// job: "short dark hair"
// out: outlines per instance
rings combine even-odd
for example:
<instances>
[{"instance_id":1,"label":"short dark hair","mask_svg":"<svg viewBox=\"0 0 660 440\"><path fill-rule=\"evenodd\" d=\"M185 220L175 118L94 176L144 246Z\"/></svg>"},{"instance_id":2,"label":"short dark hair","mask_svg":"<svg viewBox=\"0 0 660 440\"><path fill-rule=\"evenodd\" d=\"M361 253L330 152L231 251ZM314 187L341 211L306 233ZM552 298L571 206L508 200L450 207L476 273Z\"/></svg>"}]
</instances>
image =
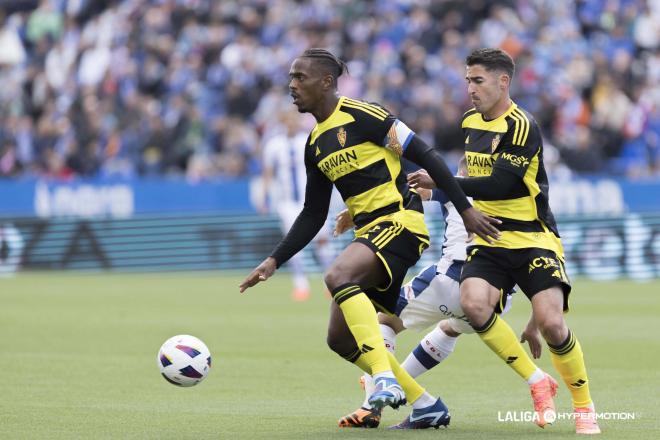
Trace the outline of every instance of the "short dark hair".
<instances>
[{"instance_id":1,"label":"short dark hair","mask_svg":"<svg viewBox=\"0 0 660 440\"><path fill-rule=\"evenodd\" d=\"M328 73L333 77L336 86L337 78L341 76L344 73L348 73L348 68L346 63L326 49L316 48L311 48L304 51L300 58L311 58L316 62Z\"/></svg>"},{"instance_id":2,"label":"short dark hair","mask_svg":"<svg viewBox=\"0 0 660 440\"><path fill-rule=\"evenodd\" d=\"M515 67L514 61L508 53L501 49L495 48L483 48L475 50L468 55L466 59L466 66L479 65L483 65L487 71L496 70L502 71L509 75L510 79L514 77Z\"/></svg>"}]
</instances>

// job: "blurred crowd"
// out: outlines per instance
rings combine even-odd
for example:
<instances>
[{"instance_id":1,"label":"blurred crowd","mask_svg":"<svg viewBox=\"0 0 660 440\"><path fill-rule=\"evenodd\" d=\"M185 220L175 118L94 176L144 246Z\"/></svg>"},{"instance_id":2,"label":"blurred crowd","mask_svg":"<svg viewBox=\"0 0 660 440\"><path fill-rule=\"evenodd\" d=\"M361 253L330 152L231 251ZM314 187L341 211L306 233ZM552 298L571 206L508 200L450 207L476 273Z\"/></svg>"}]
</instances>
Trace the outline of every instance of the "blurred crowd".
<instances>
[{"instance_id":1,"label":"blurred crowd","mask_svg":"<svg viewBox=\"0 0 660 440\"><path fill-rule=\"evenodd\" d=\"M660 175L660 0L391 0L252 0L230 1L194 0L7 0L0 2L0 140L0 176L42 176L51 178L174 175L194 180L241 177L260 173L261 146L283 127L277 115L293 109L287 88L289 67L292 60L308 47L326 47L348 62L350 75L340 78L340 93L383 104L450 158L462 155L463 140L458 120L470 106L466 91L464 59L471 49L484 46L501 47L512 55L518 64L512 98L535 115L545 134L547 164L551 173L602 172L639 177ZM309 130L309 120L301 117L301 130Z\"/></svg>"}]
</instances>

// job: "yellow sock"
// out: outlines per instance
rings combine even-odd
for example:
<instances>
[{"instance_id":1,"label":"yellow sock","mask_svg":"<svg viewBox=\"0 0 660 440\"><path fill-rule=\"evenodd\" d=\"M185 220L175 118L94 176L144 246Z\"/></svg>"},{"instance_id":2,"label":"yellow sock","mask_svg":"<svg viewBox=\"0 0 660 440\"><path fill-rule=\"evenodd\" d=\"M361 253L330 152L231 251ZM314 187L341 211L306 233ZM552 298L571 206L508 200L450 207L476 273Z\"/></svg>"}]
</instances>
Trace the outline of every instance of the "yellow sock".
<instances>
[{"instance_id":1,"label":"yellow sock","mask_svg":"<svg viewBox=\"0 0 660 440\"><path fill-rule=\"evenodd\" d=\"M425 391L425 389L419 385L416 381L405 369L401 367L397 360L392 353L388 352L387 353L391 369L400 385L406 394L407 403L410 404L414 403Z\"/></svg>"},{"instance_id":2,"label":"yellow sock","mask_svg":"<svg viewBox=\"0 0 660 440\"><path fill-rule=\"evenodd\" d=\"M589 383L580 343L570 330L566 339L562 344L555 346L548 344L552 362L555 368L559 373L569 389L572 395L573 404L575 408L589 407L592 403L589 388Z\"/></svg>"},{"instance_id":3,"label":"yellow sock","mask_svg":"<svg viewBox=\"0 0 660 440\"><path fill-rule=\"evenodd\" d=\"M358 349L353 355L345 358L357 365L364 371L372 375L391 370L390 364L382 336L380 332L376 311L369 299L359 286L354 284L349 284L341 286L333 291L333 297L342 311L347 324L357 343Z\"/></svg>"},{"instance_id":4,"label":"yellow sock","mask_svg":"<svg viewBox=\"0 0 660 440\"><path fill-rule=\"evenodd\" d=\"M355 352L345 358L347 360L353 363L357 366L363 371L371 375L371 366L369 363L369 359L365 358L365 356L363 356L359 348Z\"/></svg>"},{"instance_id":5,"label":"yellow sock","mask_svg":"<svg viewBox=\"0 0 660 440\"><path fill-rule=\"evenodd\" d=\"M481 328L475 328L475 330L482 340L502 359L525 380L529 379L534 372L536 371L537 367L524 350L510 326L494 312L487 322Z\"/></svg>"}]
</instances>

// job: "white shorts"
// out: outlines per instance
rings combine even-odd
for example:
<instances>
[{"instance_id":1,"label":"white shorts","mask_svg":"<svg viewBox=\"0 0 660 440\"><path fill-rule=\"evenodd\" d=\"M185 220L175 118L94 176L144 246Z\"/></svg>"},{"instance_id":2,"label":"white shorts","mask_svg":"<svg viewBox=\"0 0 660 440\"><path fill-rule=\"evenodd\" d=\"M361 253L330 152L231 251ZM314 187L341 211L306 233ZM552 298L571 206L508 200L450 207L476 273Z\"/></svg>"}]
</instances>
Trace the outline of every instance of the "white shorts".
<instances>
[{"instance_id":1,"label":"white shorts","mask_svg":"<svg viewBox=\"0 0 660 440\"><path fill-rule=\"evenodd\" d=\"M474 333L460 305L460 292L459 285L460 273L463 265L463 261L446 261L442 260L438 265L434 264L425 268L413 279L401 288L399 300L397 306L397 313L406 328L420 331L443 320L447 320L451 328L458 333ZM508 296L503 314L511 308L511 295Z\"/></svg>"}]
</instances>

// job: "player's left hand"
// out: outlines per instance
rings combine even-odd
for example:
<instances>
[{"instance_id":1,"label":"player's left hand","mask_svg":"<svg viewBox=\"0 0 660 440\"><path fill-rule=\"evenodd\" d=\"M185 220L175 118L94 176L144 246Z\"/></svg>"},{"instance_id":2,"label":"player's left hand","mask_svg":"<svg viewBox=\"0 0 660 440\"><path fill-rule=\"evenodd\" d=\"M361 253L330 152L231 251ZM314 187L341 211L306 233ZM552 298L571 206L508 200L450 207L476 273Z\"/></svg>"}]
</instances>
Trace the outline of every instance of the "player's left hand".
<instances>
[{"instance_id":1,"label":"player's left hand","mask_svg":"<svg viewBox=\"0 0 660 440\"><path fill-rule=\"evenodd\" d=\"M416 188L417 193L418 193L422 200L423 201L430 201L433 195L433 194L432 190L419 187L420 188Z\"/></svg>"},{"instance_id":2,"label":"player's left hand","mask_svg":"<svg viewBox=\"0 0 660 440\"><path fill-rule=\"evenodd\" d=\"M487 216L482 213L474 207L471 207L461 212L460 214L462 218L466 229L468 233L474 233L492 245L495 240L499 240L500 236L500 232L494 225L502 224L500 220Z\"/></svg>"},{"instance_id":3,"label":"player's left hand","mask_svg":"<svg viewBox=\"0 0 660 440\"><path fill-rule=\"evenodd\" d=\"M345 209L338 213L335 219L336 222L333 234L336 237L342 234L348 230L354 228L355 225L350 214L347 209Z\"/></svg>"},{"instance_id":4,"label":"player's left hand","mask_svg":"<svg viewBox=\"0 0 660 440\"><path fill-rule=\"evenodd\" d=\"M275 271L277 267L277 261L272 257L268 257L247 276L244 280L239 286L240 293L262 281L267 280Z\"/></svg>"},{"instance_id":5,"label":"player's left hand","mask_svg":"<svg viewBox=\"0 0 660 440\"><path fill-rule=\"evenodd\" d=\"M542 350L542 344L543 340L540 332L536 326L530 321L530 322L522 333L520 339L521 343L527 342L529 345L530 351L534 359L540 358Z\"/></svg>"},{"instance_id":6,"label":"player's left hand","mask_svg":"<svg viewBox=\"0 0 660 440\"><path fill-rule=\"evenodd\" d=\"M415 172L414 172L407 175L407 179L408 183L411 188L417 188L432 189L436 188L436 185L432 178L429 175L425 169L421 169Z\"/></svg>"}]
</instances>

